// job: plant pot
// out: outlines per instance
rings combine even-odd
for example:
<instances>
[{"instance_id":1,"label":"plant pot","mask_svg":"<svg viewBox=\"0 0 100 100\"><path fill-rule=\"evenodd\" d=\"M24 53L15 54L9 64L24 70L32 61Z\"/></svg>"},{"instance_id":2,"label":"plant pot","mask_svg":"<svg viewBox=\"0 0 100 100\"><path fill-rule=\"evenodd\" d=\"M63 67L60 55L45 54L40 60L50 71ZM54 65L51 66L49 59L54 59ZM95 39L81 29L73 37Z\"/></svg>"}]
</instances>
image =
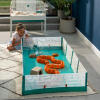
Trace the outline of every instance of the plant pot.
<instances>
[{"instance_id":1,"label":"plant pot","mask_svg":"<svg viewBox=\"0 0 100 100\"><path fill-rule=\"evenodd\" d=\"M58 16L59 18L63 18L64 16L64 11L62 10L58 10Z\"/></svg>"},{"instance_id":2,"label":"plant pot","mask_svg":"<svg viewBox=\"0 0 100 100\"><path fill-rule=\"evenodd\" d=\"M75 33L76 31L75 22L75 18L71 18L73 19L68 20L70 19L66 20L68 19L60 19L60 32L63 33Z\"/></svg>"}]
</instances>

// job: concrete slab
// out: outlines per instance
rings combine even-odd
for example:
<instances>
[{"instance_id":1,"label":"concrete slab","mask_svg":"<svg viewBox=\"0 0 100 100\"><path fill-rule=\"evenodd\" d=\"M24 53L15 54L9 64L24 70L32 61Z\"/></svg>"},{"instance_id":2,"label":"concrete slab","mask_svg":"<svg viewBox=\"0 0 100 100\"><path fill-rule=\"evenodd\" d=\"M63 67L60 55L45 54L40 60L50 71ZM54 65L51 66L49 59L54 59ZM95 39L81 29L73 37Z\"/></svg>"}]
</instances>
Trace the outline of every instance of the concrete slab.
<instances>
[{"instance_id":1,"label":"concrete slab","mask_svg":"<svg viewBox=\"0 0 100 100\"><path fill-rule=\"evenodd\" d=\"M57 30L49 30L45 33L44 33L40 31L36 31L32 32L34 31L29 31L30 35L34 37L41 37L45 36L52 37L61 36L59 31Z\"/></svg>"},{"instance_id":2,"label":"concrete slab","mask_svg":"<svg viewBox=\"0 0 100 100\"><path fill-rule=\"evenodd\" d=\"M95 72L99 74L100 76L100 70L99 72L100 66L100 59L95 59L98 57L96 55L90 54L84 55L86 54L82 55L85 57L86 61L90 64L91 68L93 68Z\"/></svg>"},{"instance_id":3,"label":"concrete slab","mask_svg":"<svg viewBox=\"0 0 100 100\"><path fill-rule=\"evenodd\" d=\"M4 88L0 87L0 99L4 99L13 98L13 99L19 97L20 97L20 96Z\"/></svg>"},{"instance_id":4,"label":"concrete slab","mask_svg":"<svg viewBox=\"0 0 100 100\"><path fill-rule=\"evenodd\" d=\"M78 54L78 56L80 60L88 72L88 79L92 86L98 91L100 91L100 84L99 86L100 80L100 59L96 59L98 58L96 55L92 54Z\"/></svg>"},{"instance_id":5,"label":"concrete slab","mask_svg":"<svg viewBox=\"0 0 100 100\"><path fill-rule=\"evenodd\" d=\"M0 32L0 44L4 43L2 44L7 43L8 43L10 39L10 32Z\"/></svg>"},{"instance_id":6,"label":"concrete slab","mask_svg":"<svg viewBox=\"0 0 100 100\"><path fill-rule=\"evenodd\" d=\"M9 52L6 48L7 48L7 44L0 44L0 57L3 58L7 58L12 56L21 54L21 51L15 51L17 50Z\"/></svg>"},{"instance_id":7,"label":"concrete slab","mask_svg":"<svg viewBox=\"0 0 100 100\"><path fill-rule=\"evenodd\" d=\"M8 58L7 59L18 62L22 62L22 54L19 54Z\"/></svg>"},{"instance_id":8,"label":"concrete slab","mask_svg":"<svg viewBox=\"0 0 100 100\"><path fill-rule=\"evenodd\" d=\"M88 48L80 48L72 47L74 51L78 54L93 54L93 51Z\"/></svg>"},{"instance_id":9,"label":"concrete slab","mask_svg":"<svg viewBox=\"0 0 100 100\"><path fill-rule=\"evenodd\" d=\"M1 59L0 62L0 68L4 69L9 68L14 66L18 66L20 63L21 62L17 62L6 59Z\"/></svg>"},{"instance_id":10,"label":"concrete slab","mask_svg":"<svg viewBox=\"0 0 100 100\"><path fill-rule=\"evenodd\" d=\"M68 92L54 93L38 94L31 95L21 96L18 98L19 99L29 99L33 98L36 99L34 98L39 99L37 98L42 99L49 98L49 99L53 97L66 97L73 96L71 97L76 96L80 96L84 95L85 96L91 94L95 94L95 90L94 92L88 85L88 88L87 92ZM14 93L19 94L17 95L21 95L22 82L21 79L22 81L22 77L19 77L15 79L2 85L1 86L8 90L13 92ZM17 99L16 97L13 99ZM11 99L10 97L9 99Z\"/></svg>"},{"instance_id":11,"label":"concrete slab","mask_svg":"<svg viewBox=\"0 0 100 100\"><path fill-rule=\"evenodd\" d=\"M88 47L82 42L76 41L75 41L67 41L69 45L70 44L72 48L80 48L83 49ZM75 43L75 44L74 45L74 43Z\"/></svg>"},{"instance_id":12,"label":"concrete slab","mask_svg":"<svg viewBox=\"0 0 100 100\"><path fill-rule=\"evenodd\" d=\"M49 30L47 31L45 36L54 37L61 36L60 32L57 30L51 30L53 31Z\"/></svg>"},{"instance_id":13,"label":"concrete slab","mask_svg":"<svg viewBox=\"0 0 100 100\"><path fill-rule=\"evenodd\" d=\"M0 61L2 59L4 59L0 57Z\"/></svg>"},{"instance_id":14,"label":"concrete slab","mask_svg":"<svg viewBox=\"0 0 100 100\"><path fill-rule=\"evenodd\" d=\"M21 95L22 93L21 94L22 90L22 77L21 76L17 78L10 81L6 83L1 85L2 86L9 90L13 91L13 92L18 94Z\"/></svg>"},{"instance_id":15,"label":"concrete slab","mask_svg":"<svg viewBox=\"0 0 100 100\"><path fill-rule=\"evenodd\" d=\"M52 98L54 98L57 97L55 98L60 97L66 97L66 98L70 96L73 97L85 95L84 96L91 94L95 94L95 91L94 93L90 87L88 87L88 92L68 92L54 93L50 93L40 94L28 95L20 97L19 99L29 99L27 100L32 99L43 99L48 98L50 100Z\"/></svg>"},{"instance_id":16,"label":"concrete slab","mask_svg":"<svg viewBox=\"0 0 100 100\"><path fill-rule=\"evenodd\" d=\"M80 60L86 69L87 69L88 73L88 80L94 88L98 91L99 91L99 94L84 96L68 97L59 97L45 98L41 98L44 100L67 100L65 99L72 100L99 100L100 98L100 84L99 86L100 80L100 60L92 51L84 42L78 35L79 34L60 34L59 31L48 31L46 34L38 33L35 32L34 34L34 31L32 36L51 36L49 37L54 36L61 36L65 37L65 38L69 44L76 52ZM7 43L9 40L9 32L0 32L0 43ZM4 96L3 93L0 92L0 94L1 94L5 97L7 94L4 93ZM14 70L13 67L11 70L13 71L17 70L17 66ZM9 73L5 74L7 72L4 72L4 75L9 75ZM1 89L0 87L0 91L2 91ZM40 99L37 99L35 100L40 100ZM1 74L2 69L0 72ZM7 93L10 94L10 93L11 92ZM4 49L3 50L4 52ZM9 80L9 77L8 78ZM8 86L9 88L9 85Z\"/></svg>"},{"instance_id":17,"label":"concrete slab","mask_svg":"<svg viewBox=\"0 0 100 100\"><path fill-rule=\"evenodd\" d=\"M1 70L0 73L0 84L2 84L17 77L19 76L19 75L13 72L10 72L5 70Z\"/></svg>"},{"instance_id":18,"label":"concrete slab","mask_svg":"<svg viewBox=\"0 0 100 100\"><path fill-rule=\"evenodd\" d=\"M20 75L22 75L22 64L17 65L16 67L13 67L6 70L10 71L15 72L19 74Z\"/></svg>"},{"instance_id":19,"label":"concrete slab","mask_svg":"<svg viewBox=\"0 0 100 100\"><path fill-rule=\"evenodd\" d=\"M1 60L3 58L7 58L11 55L8 55L2 52L0 52L0 56Z\"/></svg>"},{"instance_id":20,"label":"concrete slab","mask_svg":"<svg viewBox=\"0 0 100 100\"><path fill-rule=\"evenodd\" d=\"M67 96L63 97L62 96L60 97L56 97L48 98L34 99L35 100L99 100L100 98L100 94L95 94L95 95L81 96L77 96L71 97L73 96L65 97ZM32 99L24 99L27 100L34 100Z\"/></svg>"}]
</instances>

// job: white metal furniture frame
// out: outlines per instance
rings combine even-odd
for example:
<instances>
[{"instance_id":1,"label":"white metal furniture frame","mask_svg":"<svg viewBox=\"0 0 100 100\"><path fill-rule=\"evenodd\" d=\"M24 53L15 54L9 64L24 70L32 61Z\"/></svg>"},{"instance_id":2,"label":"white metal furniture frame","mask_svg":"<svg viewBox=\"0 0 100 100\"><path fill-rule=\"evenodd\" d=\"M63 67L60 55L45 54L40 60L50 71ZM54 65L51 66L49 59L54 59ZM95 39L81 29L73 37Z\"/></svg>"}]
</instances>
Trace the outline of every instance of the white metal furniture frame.
<instances>
[{"instance_id":1,"label":"white metal furniture frame","mask_svg":"<svg viewBox=\"0 0 100 100\"><path fill-rule=\"evenodd\" d=\"M42 30L45 34L46 30L46 11L45 6L44 4L44 9L41 10L43 11L39 10L38 11L34 8L36 8L36 5L32 5L35 6L32 10L33 10L33 12L29 9L30 8L26 9L28 7L29 6L33 6L30 4L33 4L28 2L30 1L27 0L26 1L24 0L24 3L22 2L22 0L20 0L19 1L18 3L18 0L13 0L12 0L10 10L10 36L12 36L12 28L13 22L41 22L41 32ZM23 9L22 7L21 10L22 11L18 11L20 10L17 5L21 3L19 2L21 1L22 4L23 3L23 5L22 6L24 5ZM23 11L21 12L25 12L26 11L26 14L21 14L20 12ZM17 12L18 13L19 12L19 14L14 14ZM37 0L33 0L33 1L35 1ZM26 2L28 4L26 5ZM18 6L21 7L21 5ZM25 9L25 11L24 11L24 7ZM25 7L25 4L26 6L26 8ZM32 1L32 0L31 0L31 3ZM41 2L43 2L42 0ZM27 14L28 13L30 14Z\"/></svg>"}]
</instances>

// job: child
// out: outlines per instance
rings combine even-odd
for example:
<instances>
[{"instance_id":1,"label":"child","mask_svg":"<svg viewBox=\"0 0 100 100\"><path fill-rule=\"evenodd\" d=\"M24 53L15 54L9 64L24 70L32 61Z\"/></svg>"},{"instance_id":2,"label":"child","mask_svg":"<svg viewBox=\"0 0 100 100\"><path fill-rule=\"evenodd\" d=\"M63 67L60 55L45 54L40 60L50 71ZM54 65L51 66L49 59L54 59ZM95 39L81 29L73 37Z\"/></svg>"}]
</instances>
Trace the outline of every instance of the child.
<instances>
[{"instance_id":1,"label":"child","mask_svg":"<svg viewBox=\"0 0 100 100\"><path fill-rule=\"evenodd\" d=\"M21 49L21 40L22 38L26 38L29 37L29 36L26 30L25 29L24 25L20 23L16 26L16 30L13 34L12 38L8 47L6 48L10 51L14 50L18 50Z\"/></svg>"}]
</instances>

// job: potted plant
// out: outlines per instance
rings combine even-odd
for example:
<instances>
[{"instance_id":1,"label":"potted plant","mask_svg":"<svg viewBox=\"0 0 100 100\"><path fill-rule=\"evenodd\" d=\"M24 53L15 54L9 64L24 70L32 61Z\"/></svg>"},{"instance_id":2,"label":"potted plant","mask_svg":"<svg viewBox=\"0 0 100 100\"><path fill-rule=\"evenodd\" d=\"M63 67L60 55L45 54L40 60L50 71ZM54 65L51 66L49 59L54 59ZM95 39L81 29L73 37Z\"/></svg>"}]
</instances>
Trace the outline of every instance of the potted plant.
<instances>
[{"instance_id":1,"label":"potted plant","mask_svg":"<svg viewBox=\"0 0 100 100\"><path fill-rule=\"evenodd\" d=\"M59 18L63 18L64 16L64 11L66 4L66 0L52 0L55 2L57 10L58 10L58 16Z\"/></svg>"},{"instance_id":2,"label":"potted plant","mask_svg":"<svg viewBox=\"0 0 100 100\"><path fill-rule=\"evenodd\" d=\"M64 17L64 6L66 5L66 1L64 0L48 0L54 7L55 5L56 10L57 8L58 14L59 19L60 18Z\"/></svg>"},{"instance_id":3,"label":"potted plant","mask_svg":"<svg viewBox=\"0 0 100 100\"><path fill-rule=\"evenodd\" d=\"M46 10L46 15L49 16L57 16L57 11L56 7L55 7L53 2L50 0L43 0L46 4L47 12ZM53 3L53 4L52 5L52 3Z\"/></svg>"},{"instance_id":4,"label":"potted plant","mask_svg":"<svg viewBox=\"0 0 100 100\"><path fill-rule=\"evenodd\" d=\"M72 17L72 3L76 0L48 0L49 2L53 4L58 11L58 15L60 19L60 32L65 33L72 33L76 31L75 24L75 18Z\"/></svg>"},{"instance_id":5,"label":"potted plant","mask_svg":"<svg viewBox=\"0 0 100 100\"><path fill-rule=\"evenodd\" d=\"M76 32L75 22L75 18L72 17L72 3L76 0L65 0L66 2L66 3L63 10L64 10L64 14L65 16L61 18L60 19L60 32L65 33L72 33Z\"/></svg>"}]
</instances>

